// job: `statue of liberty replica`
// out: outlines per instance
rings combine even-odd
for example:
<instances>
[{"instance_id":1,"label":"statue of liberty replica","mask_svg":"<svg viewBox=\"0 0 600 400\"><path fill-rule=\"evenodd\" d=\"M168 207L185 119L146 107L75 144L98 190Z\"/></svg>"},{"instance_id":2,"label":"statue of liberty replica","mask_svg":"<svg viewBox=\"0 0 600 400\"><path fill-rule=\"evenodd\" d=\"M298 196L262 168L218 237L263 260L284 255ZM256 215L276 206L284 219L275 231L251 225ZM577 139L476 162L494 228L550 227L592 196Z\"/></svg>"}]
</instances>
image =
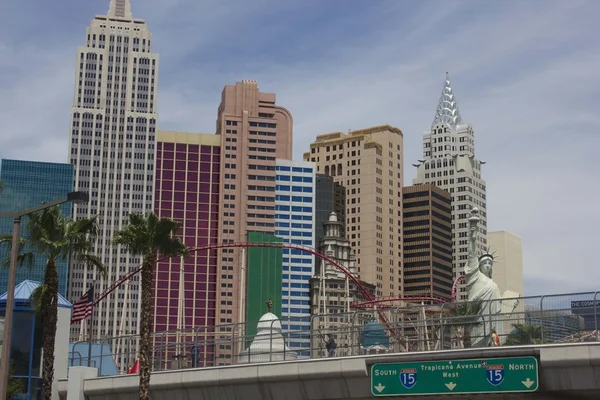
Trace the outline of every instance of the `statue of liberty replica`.
<instances>
[{"instance_id":1,"label":"statue of liberty replica","mask_svg":"<svg viewBox=\"0 0 600 400\"><path fill-rule=\"evenodd\" d=\"M518 304L518 299L505 299L501 295L498 287L492 278L492 269L495 256L488 251L478 256L477 245L477 238L478 224L480 220L478 208L473 208L469 220L469 241L468 260L464 268L466 287L469 302L481 304L478 320L471 326L470 333L472 343L471 347L486 347L490 345L492 332L502 339L505 335L505 322Z\"/></svg>"}]
</instances>

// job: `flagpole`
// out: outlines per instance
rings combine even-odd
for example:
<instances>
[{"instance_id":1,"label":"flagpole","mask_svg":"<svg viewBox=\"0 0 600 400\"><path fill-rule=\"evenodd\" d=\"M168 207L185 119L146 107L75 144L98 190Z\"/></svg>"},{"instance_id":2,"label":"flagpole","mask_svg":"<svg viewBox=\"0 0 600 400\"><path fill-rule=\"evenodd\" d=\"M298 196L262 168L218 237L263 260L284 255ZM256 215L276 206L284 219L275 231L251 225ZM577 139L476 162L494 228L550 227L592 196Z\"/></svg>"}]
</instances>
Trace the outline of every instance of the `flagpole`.
<instances>
[{"instance_id":1,"label":"flagpole","mask_svg":"<svg viewBox=\"0 0 600 400\"><path fill-rule=\"evenodd\" d=\"M90 289L91 306L90 304L91 309L91 313L88 326L88 367L92 367L91 363L92 359L92 337L94 317L94 293L95 281L94 281Z\"/></svg>"}]
</instances>

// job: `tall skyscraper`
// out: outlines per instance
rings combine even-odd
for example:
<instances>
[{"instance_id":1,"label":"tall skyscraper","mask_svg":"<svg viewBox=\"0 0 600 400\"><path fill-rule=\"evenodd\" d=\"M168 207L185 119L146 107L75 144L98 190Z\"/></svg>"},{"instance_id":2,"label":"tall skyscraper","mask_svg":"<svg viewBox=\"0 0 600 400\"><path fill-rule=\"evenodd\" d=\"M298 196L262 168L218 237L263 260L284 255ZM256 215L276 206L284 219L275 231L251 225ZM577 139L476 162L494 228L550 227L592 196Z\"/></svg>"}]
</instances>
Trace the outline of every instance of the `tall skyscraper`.
<instances>
[{"instance_id":1,"label":"tall skyscraper","mask_svg":"<svg viewBox=\"0 0 600 400\"><path fill-rule=\"evenodd\" d=\"M246 242L248 232L263 232L273 235L275 231L276 160L290 160L292 156L292 117L289 111L277 105L275 94L260 92L256 81L244 81L225 86L218 112L216 133L221 137L221 156L220 211L219 242ZM245 307L243 300L243 284L242 279L243 251L239 249L221 249L218 256L217 292L217 319L225 324L240 322L244 321ZM231 351L231 345L226 344L222 350L226 352Z\"/></svg>"},{"instance_id":2,"label":"tall skyscraper","mask_svg":"<svg viewBox=\"0 0 600 400\"><path fill-rule=\"evenodd\" d=\"M507 290L513 294L507 293L508 297L517 296L524 296L523 281L522 242L520 237L508 231L495 231L493 232L488 232L487 240L489 249L494 255L494 261L492 273L492 277L494 281L498 286L501 295L504 295Z\"/></svg>"},{"instance_id":3,"label":"tall skyscraper","mask_svg":"<svg viewBox=\"0 0 600 400\"><path fill-rule=\"evenodd\" d=\"M0 193L0 212L13 212L37 206L43 203L66 197L69 192L73 191L73 181L74 167L69 164L27 161L4 159L0 161L0 180L3 184L3 189ZM17 268L16 282L19 283L26 279L40 282L44 280L47 259L40 255L35 257L32 267ZM68 271L68 262L64 260L58 260L57 265L59 280L59 293L65 297L67 291ZM12 235L13 225L13 218L0 218L0 235ZM6 292L8 283L8 268L0 268L0 293ZM10 250L8 246L0 249L0 262L8 259ZM64 204L60 206L63 215L71 217L71 205ZM26 236L27 217L24 216L21 227L21 235Z\"/></svg>"},{"instance_id":4,"label":"tall skyscraper","mask_svg":"<svg viewBox=\"0 0 600 400\"><path fill-rule=\"evenodd\" d=\"M94 248L106 267L106 276L99 275L96 270L84 264L74 263L70 276L69 299L77 299L95 282L96 293L100 293L121 276L141 263L140 257L132 257L124 248L111 245L115 232L123 227L129 213L135 212L144 213L154 211L154 171L155 133L157 124L156 99L158 68L158 55L152 52L151 35L144 20L132 18L130 0L111 0L108 15L95 17L88 28L85 45L78 48L74 98L71 117L69 158L75 169L74 188L90 194L90 203L73 207L75 218L98 216L99 234ZM128 286L130 301L124 301L126 285L118 289L95 307L94 336L99 337L137 333L140 313L139 276L134 276ZM73 325L72 336L77 339L86 324Z\"/></svg>"},{"instance_id":5,"label":"tall skyscraper","mask_svg":"<svg viewBox=\"0 0 600 400\"><path fill-rule=\"evenodd\" d=\"M473 127L462 119L447 73L446 78L431 129L425 132L423 139L423 159L418 161L417 176L413 181L414 184L431 183L449 192L452 196L453 263L454 278L461 272L468 257L468 237L469 227L468 220L471 208L476 206L480 211L481 221L479 225L478 240L478 246L482 252L486 250L487 221L486 202L486 185L481 175L482 162L475 157L475 139ZM458 300L467 300L466 289L462 284L459 288Z\"/></svg>"},{"instance_id":6,"label":"tall skyscraper","mask_svg":"<svg viewBox=\"0 0 600 400\"><path fill-rule=\"evenodd\" d=\"M276 209L275 222L276 226L275 235L280 238L286 243L307 246L315 249L315 164L302 161L276 160ZM282 272L282 306L281 310L282 328L287 331L291 331L287 345L301 357L310 355L310 279L314 276L315 257L309 253L294 249L283 249Z\"/></svg>"},{"instance_id":7,"label":"tall skyscraper","mask_svg":"<svg viewBox=\"0 0 600 400\"><path fill-rule=\"evenodd\" d=\"M403 135L400 129L387 125L354 131L344 134L340 132L320 135L310 145L310 152L304 153L304 160L316 163L318 173L329 175L346 188L346 236L356 253L356 262L358 274L362 280L377 285L377 296L398 296L402 294L402 241Z\"/></svg>"},{"instance_id":8,"label":"tall skyscraper","mask_svg":"<svg viewBox=\"0 0 600 400\"><path fill-rule=\"evenodd\" d=\"M199 134L176 132L158 131L156 138L156 154L155 213L160 217L170 218L180 223L179 235L189 249L217 243L219 218L220 163L221 158L220 137L213 134ZM158 332L188 329L193 327L214 326L216 322L217 250L194 252L184 258L173 258L157 263L153 287L154 317L154 331ZM214 342L200 339L196 343L195 358L196 366L211 366L214 359ZM166 354L168 361L179 350L176 346L168 347L166 343L162 343L166 352L173 351L174 354ZM178 338L174 335L165 335L162 341L173 342ZM208 333L200 329L199 334Z\"/></svg>"},{"instance_id":9,"label":"tall skyscraper","mask_svg":"<svg viewBox=\"0 0 600 400\"><path fill-rule=\"evenodd\" d=\"M452 267L452 244L451 197L449 193L431 184L403 187L403 283L405 296L424 296L450 300L453 282Z\"/></svg>"}]
</instances>

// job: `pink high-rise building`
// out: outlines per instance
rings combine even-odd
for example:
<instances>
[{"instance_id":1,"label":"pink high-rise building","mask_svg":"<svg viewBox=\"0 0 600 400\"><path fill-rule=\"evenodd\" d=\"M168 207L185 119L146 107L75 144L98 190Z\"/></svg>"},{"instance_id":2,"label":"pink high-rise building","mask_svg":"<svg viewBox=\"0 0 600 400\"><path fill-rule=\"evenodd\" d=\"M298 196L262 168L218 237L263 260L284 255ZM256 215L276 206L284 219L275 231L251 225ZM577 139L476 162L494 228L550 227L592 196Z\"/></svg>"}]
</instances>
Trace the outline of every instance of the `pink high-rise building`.
<instances>
[{"instance_id":1,"label":"pink high-rise building","mask_svg":"<svg viewBox=\"0 0 600 400\"><path fill-rule=\"evenodd\" d=\"M218 112L216 132L220 136L221 156L221 173L219 215L221 219L218 238L219 242L243 242L247 240L247 232L252 231L266 232L273 234L275 230L275 217L276 159L290 160L292 156L292 116L288 110L276 104L276 94L260 92L256 81L244 81L225 86ZM243 290L245 277L243 251L239 249L223 249L218 256L217 291L217 324L233 324L244 320ZM231 352L231 344L223 344L224 355Z\"/></svg>"}]
</instances>

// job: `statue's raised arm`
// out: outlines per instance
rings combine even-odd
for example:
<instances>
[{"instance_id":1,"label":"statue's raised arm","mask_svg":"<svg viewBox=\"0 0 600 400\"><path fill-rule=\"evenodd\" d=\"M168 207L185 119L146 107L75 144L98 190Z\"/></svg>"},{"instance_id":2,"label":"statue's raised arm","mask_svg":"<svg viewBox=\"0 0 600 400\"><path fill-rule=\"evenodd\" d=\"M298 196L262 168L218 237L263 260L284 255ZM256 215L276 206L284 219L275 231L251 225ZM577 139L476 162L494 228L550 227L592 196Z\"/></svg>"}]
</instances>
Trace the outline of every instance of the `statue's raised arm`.
<instances>
[{"instance_id":1,"label":"statue's raised arm","mask_svg":"<svg viewBox=\"0 0 600 400\"><path fill-rule=\"evenodd\" d=\"M471 211L471 216L469 219L469 237L468 260L465 266L465 273L467 280L469 276L479 271L479 261L477 251L477 236L478 224L480 220L478 215L479 211L475 206Z\"/></svg>"}]
</instances>

